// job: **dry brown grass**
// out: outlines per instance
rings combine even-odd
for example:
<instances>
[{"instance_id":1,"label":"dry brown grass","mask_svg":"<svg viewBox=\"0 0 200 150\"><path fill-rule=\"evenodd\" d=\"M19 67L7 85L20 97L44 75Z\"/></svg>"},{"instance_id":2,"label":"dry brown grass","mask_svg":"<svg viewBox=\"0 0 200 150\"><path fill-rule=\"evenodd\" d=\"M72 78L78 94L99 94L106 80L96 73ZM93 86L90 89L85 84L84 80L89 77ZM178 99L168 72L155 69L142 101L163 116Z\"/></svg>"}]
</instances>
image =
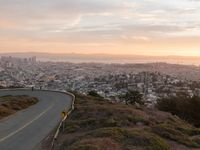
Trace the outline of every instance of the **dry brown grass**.
<instances>
[{"instance_id":1,"label":"dry brown grass","mask_svg":"<svg viewBox=\"0 0 200 150\"><path fill-rule=\"evenodd\" d=\"M184 147L187 150L200 149L200 134L199 129L192 126L177 117L171 115L171 114L159 111L151 110L144 108L137 108L133 106L129 106L121 104L114 104L102 99L89 96L79 95L79 93L76 97L76 108L74 112L70 116L66 122L65 131L61 135L57 142L58 144L57 149L78 150L148 150L179 150Z\"/></svg>"},{"instance_id":2,"label":"dry brown grass","mask_svg":"<svg viewBox=\"0 0 200 150\"><path fill-rule=\"evenodd\" d=\"M25 96L3 96L5 97L0 97L0 119L1 119L15 113L20 110L25 109L32 105L36 104L38 101L38 99L33 97Z\"/></svg>"},{"instance_id":3,"label":"dry brown grass","mask_svg":"<svg viewBox=\"0 0 200 150\"><path fill-rule=\"evenodd\" d=\"M90 139L84 139L72 145L74 146L70 147L69 146L69 150L78 150L82 149L81 150L85 149L90 150L120 150L120 145L116 142L113 140L109 138L90 138L92 139L88 138Z\"/></svg>"}]
</instances>

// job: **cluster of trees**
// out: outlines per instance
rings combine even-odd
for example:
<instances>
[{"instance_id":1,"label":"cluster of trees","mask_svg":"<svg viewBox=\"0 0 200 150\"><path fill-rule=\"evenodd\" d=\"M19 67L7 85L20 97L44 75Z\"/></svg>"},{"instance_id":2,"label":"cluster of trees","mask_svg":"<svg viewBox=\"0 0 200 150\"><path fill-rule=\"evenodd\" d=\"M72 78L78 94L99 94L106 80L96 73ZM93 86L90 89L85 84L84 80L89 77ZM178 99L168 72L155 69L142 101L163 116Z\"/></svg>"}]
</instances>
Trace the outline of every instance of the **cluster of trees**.
<instances>
[{"instance_id":1,"label":"cluster of trees","mask_svg":"<svg viewBox=\"0 0 200 150\"><path fill-rule=\"evenodd\" d=\"M138 104L140 105L144 105L143 96L140 92L136 91L129 91L124 95L120 95L119 97L120 99L125 101L127 105L134 105ZM89 90L88 95L91 96L99 98L104 98L95 91L90 91Z\"/></svg>"},{"instance_id":2,"label":"cluster of trees","mask_svg":"<svg viewBox=\"0 0 200 150\"><path fill-rule=\"evenodd\" d=\"M120 96L120 100L121 99L125 100L126 104L135 105L135 104L144 105L143 96L144 95L137 91L130 91L132 90L128 91L125 95Z\"/></svg>"},{"instance_id":3,"label":"cluster of trees","mask_svg":"<svg viewBox=\"0 0 200 150\"><path fill-rule=\"evenodd\" d=\"M178 96L171 96L167 98L162 98L158 100L157 104L157 108L160 110L169 112L173 114L174 115L176 115L192 124L198 127L200 127L200 112L199 114L200 108L200 97L195 96L191 97L189 95L181 93L180 93L176 95Z\"/></svg>"},{"instance_id":4,"label":"cluster of trees","mask_svg":"<svg viewBox=\"0 0 200 150\"><path fill-rule=\"evenodd\" d=\"M89 90L88 95L91 96L99 98L104 98L95 91L90 91Z\"/></svg>"}]
</instances>

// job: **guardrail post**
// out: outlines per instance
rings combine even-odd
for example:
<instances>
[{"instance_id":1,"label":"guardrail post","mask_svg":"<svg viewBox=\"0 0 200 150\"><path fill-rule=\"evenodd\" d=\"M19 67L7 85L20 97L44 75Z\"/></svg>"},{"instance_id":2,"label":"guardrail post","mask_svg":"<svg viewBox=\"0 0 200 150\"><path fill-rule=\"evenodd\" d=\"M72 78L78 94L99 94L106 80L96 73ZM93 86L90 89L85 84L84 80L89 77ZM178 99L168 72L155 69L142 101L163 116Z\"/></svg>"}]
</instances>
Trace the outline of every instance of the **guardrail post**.
<instances>
[{"instance_id":1,"label":"guardrail post","mask_svg":"<svg viewBox=\"0 0 200 150\"><path fill-rule=\"evenodd\" d=\"M63 131L62 129L63 133L65 129L65 121L63 121L62 126Z\"/></svg>"},{"instance_id":2,"label":"guardrail post","mask_svg":"<svg viewBox=\"0 0 200 150\"><path fill-rule=\"evenodd\" d=\"M73 98L72 99L71 107L68 111L66 115L62 120L59 125L57 130L54 136L50 150L53 150L54 146L55 146L55 142L58 137L61 127L63 132L64 132L65 128L65 121L69 115L74 109L75 101L75 95L72 94L68 92L60 92L68 95L69 95Z\"/></svg>"},{"instance_id":3,"label":"guardrail post","mask_svg":"<svg viewBox=\"0 0 200 150\"><path fill-rule=\"evenodd\" d=\"M70 113L74 110L75 106L74 108L75 102L75 95L71 93L67 92L59 91L44 89L40 89L26 88L16 88L14 89L1 89L0 91L4 91L11 90L15 91L16 90L25 90L34 91L32 90L37 91L46 91L55 92L59 92L65 94L69 96L71 96L72 100L71 107L67 113L67 114L62 120L59 124L59 125L53 138L51 145L50 150L54 150L53 149L55 146L55 142L59 134L61 127L62 126L64 132L65 125L65 121Z\"/></svg>"}]
</instances>

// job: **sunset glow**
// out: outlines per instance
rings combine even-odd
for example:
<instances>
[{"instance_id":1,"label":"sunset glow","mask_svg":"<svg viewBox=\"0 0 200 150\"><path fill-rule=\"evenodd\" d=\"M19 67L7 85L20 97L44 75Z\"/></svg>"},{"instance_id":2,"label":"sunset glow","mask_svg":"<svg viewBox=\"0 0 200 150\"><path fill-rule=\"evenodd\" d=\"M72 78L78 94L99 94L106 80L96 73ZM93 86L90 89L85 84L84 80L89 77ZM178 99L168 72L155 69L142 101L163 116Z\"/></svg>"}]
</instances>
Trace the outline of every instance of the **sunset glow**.
<instances>
[{"instance_id":1,"label":"sunset glow","mask_svg":"<svg viewBox=\"0 0 200 150\"><path fill-rule=\"evenodd\" d=\"M0 53L15 52L37 52L60 53L99 53L120 54L153 55L173 55L200 56L200 1L194 0L134 0L61 0L0 0Z\"/></svg>"}]
</instances>

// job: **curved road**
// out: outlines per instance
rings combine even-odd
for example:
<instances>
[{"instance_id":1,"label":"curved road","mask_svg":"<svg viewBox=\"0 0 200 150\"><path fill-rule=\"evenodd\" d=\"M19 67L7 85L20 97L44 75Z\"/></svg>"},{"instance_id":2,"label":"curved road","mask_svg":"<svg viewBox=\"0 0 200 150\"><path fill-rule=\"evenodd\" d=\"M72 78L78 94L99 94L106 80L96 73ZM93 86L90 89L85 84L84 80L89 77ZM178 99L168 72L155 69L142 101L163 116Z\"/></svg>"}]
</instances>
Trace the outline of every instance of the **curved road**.
<instances>
[{"instance_id":1,"label":"curved road","mask_svg":"<svg viewBox=\"0 0 200 150\"><path fill-rule=\"evenodd\" d=\"M56 92L46 91L16 90L9 91L0 91L0 96L11 95L26 95L39 98L39 102L36 104L28 108L6 118L0 120L0 150L32 150L56 127L60 121L61 117L60 113L65 109L70 109L72 101L72 97L68 95L62 93Z\"/></svg>"}]
</instances>

